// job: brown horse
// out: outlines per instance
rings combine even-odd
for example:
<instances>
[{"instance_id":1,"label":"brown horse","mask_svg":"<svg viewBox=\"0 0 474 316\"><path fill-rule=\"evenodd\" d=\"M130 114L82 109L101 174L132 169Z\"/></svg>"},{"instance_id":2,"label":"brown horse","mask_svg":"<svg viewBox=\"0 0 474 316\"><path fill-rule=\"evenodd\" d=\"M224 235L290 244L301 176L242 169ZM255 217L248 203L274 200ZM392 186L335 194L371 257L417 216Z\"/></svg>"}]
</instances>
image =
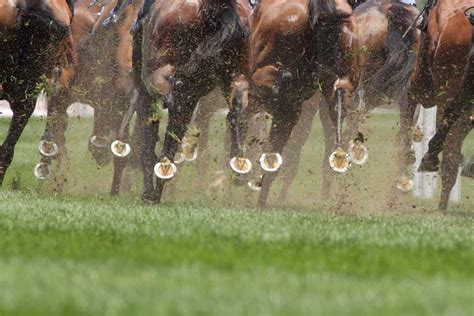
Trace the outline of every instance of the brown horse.
<instances>
[{"instance_id":1,"label":"brown horse","mask_svg":"<svg viewBox=\"0 0 474 316\"><path fill-rule=\"evenodd\" d=\"M264 149L265 153L260 158L262 168L265 172L258 202L259 207L265 206L271 185L282 162L281 154L300 115L303 102L313 96L317 89L321 90L327 102L326 109L330 116L333 129L339 119L334 105L336 91L351 90L346 84L349 63L347 54L346 38L353 22L351 17L352 9L345 0L322 1L318 0L262 0L256 9L252 25L251 52L253 68L253 79L256 91L257 103L273 116L269 139Z\"/></svg>"},{"instance_id":2,"label":"brown horse","mask_svg":"<svg viewBox=\"0 0 474 316\"><path fill-rule=\"evenodd\" d=\"M44 172L36 172L42 178L49 176L49 165L53 157L60 159L66 155L64 134L67 127L68 118L66 110L71 103L78 100L91 104L95 109L93 132L89 142L89 149L99 165L106 165L112 157L110 150L111 140L118 137L122 139L127 137L128 128L122 129L123 136L118 136L121 125L123 114L132 100L134 88L133 79L131 74L132 64L132 38L130 32L133 21L136 19L141 2L128 5L121 10L118 21L105 30L102 24L103 17L114 7L114 1L98 1L82 0L76 3L76 8L72 26L72 30L79 57L79 63L75 69L63 69L62 74L57 83L56 90L49 103L47 126L40 145L42 159L39 165ZM122 171L127 160L120 158L115 159L116 170L112 187L112 193L118 193ZM58 148L57 153L53 150L48 152L47 148Z\"/></svg>"},{"instance_id":3,"label":"brown horse","mask_svg":"<svg viewBox=\"0 0 474 316\"><path fill-rule=\"evenodd\" d=\"M418 64L410 93L413 106L418 102L427 107L438 105L437 130L436 134L429 143L429 150L424 156L419 168L420 171L437 171L439 163L438 155L443 150L443 158L441 172L443 188L439 205L440 210L445 211L448 205L449 195L455 182L461 160L461 149L463 141L473 127L470 119L474 89L473 73L472 28L464 13L473 3L469 0L440 0L433 8L428 21L428 29L422 36L422 44L418 57Z\"/></svg>"},{"instance_id":4,"label":"brown horse","mask_svg":"<svg viewBox=\"0 0 474 316\"><path fill-rule=\"evenodd\" d=\"M3 182L5 174L13 158L14 148L28 121L35 107L35 91L39 88L42 76L51 76L54 68L68 67L76 64L76 57L70 27L73 15L71 8L65 0L34 1L30 0L0 0L0 40L2 44L0 48L0 83L2 87L3 95L10 103L13 115L7 137L0 147L0 186Z\"/></svg>"},{"instance_id":5,"label":"brown horse","mask_svg":"<svg viewBox=\"0 0 474 316\"><path fill-rule=\"evenodd\" d=\"M155 203L160 201L165 181L173 177L176 171L173 161L199 99L217 86L221 87L229 106L228 120L231 131L231 157L236 157L235 161L244 169L249 167L249 161L243 159L243 150L241 143L248 100L248 50L249 16L250 10L247 0L178 0L171 3L163 0L158 0L151 9L150 13L138 30L134 46L134 60L140 92L137 107L138 121L141 126L143 143L141 160L144 174L144 200ZM163 148L159 159L154 151L158 139L157 131L162 107L168 107L169 119ZM154 185L154 170L159 179Z\"/></svg>"},{"instance_id":6,"label":"brown horse","mask_svg":"<svg viewBox=\"0 0 474 316\"><path fill-rule=\"evenodd\" d=\"M361 144L364 136L358 135L359 125L370 111L388 100L393 99L400 104L400 110L401 120L398 146L400 173L405 174L410 161L411 129L413 122L413 112L409 110L406 100L407 89L410 77L414 68L419 35L415 28L410 28L418 13L414 7L406 4L386 0L382 1L368 1L364 5L359 2L354 5L353 17L356 22L351 26L353 35L350 39L351 55L350 80L355 91L353 99L345 110L349 127L345 132L344 142L352 156L352 163L363 164L368 159L366 148ZM285 153L292 164L284 173L284 182L280 196L281 200L285 199L289 188L297 173L296 167L299 162L299 155L309 133L317 107L306 109L306 113L298 123L298 131L293 134ZM326 106L322 105L320 115L324 130L326 147L323 169L323 198L329 197L332 175L328 163L335 137Z\"/></svg>"},{"instance_id":7,"label":"brown horse","mask_svg":"<svg viewBox=\"0 0 474 316\"><path fill-rule=\"evenodd\" d=\"M409 191L410 184L406 182L410 175L409 167L413 162L411 148L413 137L414 109L408 105L407 95L410 79L414 71L419 41L419 31L413 27L419 11L414 6L396 1L385 0L381 1L370 0L354 9L355 25L354 32L356 40L352 47L352 75L351 79L355 89L355 96L348 113L348 128L346 138L352 141L349 150L352 155L352 162L358 164L363 164L367 159L365 147L361 144L364 140L359 131L359 125L373 109L385 103L395 102L399 105L400 113L400 128L397 138L397 163L399 179L396 183L398 189Z\"/></svg>"}]
</instances>

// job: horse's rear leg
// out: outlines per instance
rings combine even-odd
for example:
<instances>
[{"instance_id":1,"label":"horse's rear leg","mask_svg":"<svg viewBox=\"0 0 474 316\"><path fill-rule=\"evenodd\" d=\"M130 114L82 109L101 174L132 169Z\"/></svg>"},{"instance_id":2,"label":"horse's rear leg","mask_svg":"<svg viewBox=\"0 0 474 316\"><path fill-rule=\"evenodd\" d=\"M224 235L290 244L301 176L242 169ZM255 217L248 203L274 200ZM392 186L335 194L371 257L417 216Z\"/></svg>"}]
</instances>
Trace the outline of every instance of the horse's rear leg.
<instances>
[{"instance_id":1,"label":"horse's rear leg","mask_svg":"<svg viewBox=\"0 0 474 316\"><path fill-rule=\"evenodd\" d=\"M424 156L421 162L418 170L422 172L433 172L439 170L439 159L438 157L443 148L443 144L445 141L453 125L461 116L465 116L469 108L470 110L470 104L466 102L466 104L459 103L459 100L454 100L453 103L446 105L443 112L442 117L443 119L439 125L437 126L436 133L430 141L428 152Z\"/></svg>"},{"instance_id":2,"label":"horse's rear leg","mask_svg":"<svg viewBox=\"0 0 474 316\"><path fill-rule=\"evenodd\" d=\"M19 139L27 123L33 112L34 108L34 104L29 98L28 100L18 101L10 101L11 107L13 111L13 116L9 128L7 136L4 141L0 148L0 186L2 186L6 172L12 161L14 154L14 150L15 146ZM24 94L19 93L18 99L24 98ZM14 100L13 98L9 98L9 100Z\"/></svg>"},{"instance_id":3,"label":"horse's rear leg","mask_svg":"<svg viewBox=\"0 0 474 316\"><path fill-rule=\"evenodd\" d=\"M42 163L51 164L52 157L58 160L60 165L64 159L67 159L67 151L65 137L65 132L68 126L68 121L67 108L69 104L69 91L65 90L60 91L49 100L48 105L48 111L46 127L41 139L48 142L56 144L58 149L57 155L52 156L42 155L41 160Z\"/></svg>"},{"instance_id":4,"label":"horse's rear leg","mask_svg":"<svg viewBox=\"0 0 474 316\"><path fill-rule=\"evenodd\" d=\"M412 131L415 124L415 114L417 105L413 101L408 99L406 92L403 92L399 99L400 113L400 129L397 136L398 141L397 146L398 153L397 154L397 164L398 174L401 175L406 174L408 166L414 163L411 148L413 137Z\"/></svg>"},{"instance_id":5,"label":"horse's rear leg","mask_svg":"<svg viewBox=\"0 0 474 316\"><path fill-rule=\"evenodd\" d=\"M443 157L441 165L442 190L439 205L439 210L445 212L448 207L449 196L457 178L459 169L462 159L461 149L464 140L471 130L469 116L463 115L452 127L446 139L443 150Z\"/></svg>"},{"instance_id":6,"label":"horse's rear leg","mask_svg":"<svg viewBox=\"0 0 474 316\"><path fill-rule=\"evenodd\" d=\"M285 163L282 169L281 175L283 180L283 185L280 193L279 200L282 201L286 200L288 193L290 187L296 177L299 167L302 149L306 142L310 134L315 116L319 109L319 103L310 101L308 101L303 103L302 112L298 121L285 148L283 156Z\"/></svg>"},{"instance_id":7,"label":"horse's rear leg","mask_svg":"<svg viewBox=\"0 0 474 316\"><path fill-rule=\"evenodd\" d=\"M297 123L301 112L301 103L293 105L293 107L288 105L281 105L274 111L272 125L270 132L268 145L270 150L266 151L273 153L282 153L285 146L286 145L294 127ZM271 185L276 177L276 172L272 173L266 173L263 177L262 187L260 193L257 206L263 209L266 205Z\"/></svg>"}]
</instances>

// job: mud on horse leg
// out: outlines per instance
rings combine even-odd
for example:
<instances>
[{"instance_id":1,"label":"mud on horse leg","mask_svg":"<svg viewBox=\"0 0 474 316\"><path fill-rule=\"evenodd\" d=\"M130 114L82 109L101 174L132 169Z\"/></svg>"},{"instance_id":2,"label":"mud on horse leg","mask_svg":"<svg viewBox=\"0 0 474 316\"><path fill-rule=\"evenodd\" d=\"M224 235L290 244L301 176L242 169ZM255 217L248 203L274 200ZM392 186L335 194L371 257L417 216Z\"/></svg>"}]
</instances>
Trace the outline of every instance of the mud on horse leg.
<instances>
[{"instance_id":1,"label":"mud on horse leg","mask_svg":"<svg viewBox=\"0 0 474 316\"><path fill-rule=\"evenodd\" d=\"M292 105L288 100L281 100L273 113L273 117L272 126L270 131L269 142L267 145L268 149L264 152L277 153L282 153L284 148L287 143L293 129L297 122L301 112L302 102L300 101L296 102ZM263 209L266 205L271 185L277 176L277 173L265 173L263 177L262 188L258 200L257 206Z\"/></svg>"},{"instance_id":2,"label":"mud on horse leg","mask_svg":"<svg viewBox=\"0 0 474 316\"><path fill-rule=\"evenodd\" d=\"M470 124L469 116L462 116L454 123L444 144L443 153L443 157L441 167L442 189L440 202L438 207L440 211L445 212L448 207L449 197L453 187L454 187L458 174L459 169L462 159L461 149L464 140L470 132L472 128Z\"/></svg>"},{"instance_id":3,"label":"mud on horse leg","mask_svg":"<svg viewBox=\"0 0 474 316\"><path fill-rule=\"evenodd\" d=\"M161 162L167 159L172 162L178 149L178 145L183 138L185 134L187 127L191 120L192 115L199 98L188 98L177 91L175 91L173 98L175 98L173 103L168 105L169 119L164 142L159 161ZM157 182L153 196L153 202L158 203L160 202L166 180L162 179L157 179ZM182 92L191 87L183 88Z\"/></svg>"},{"instance_id":4,"label":"mud on horse leg","mask_svg":"<svg viewBox=\"0 0 474 316\"><path fill-rule=\"evenodd\" d=\"M14 148L20 137L26 125L34 110L34 103L32 98L28 99L24 99L24 91L18 91L18 89L16 94L6 93L6 96L9 97L10 102L13 113L13 117L12 117L7 135L3 143L0 147L0 186L2 186L6 172L12 161L14 154Z\"/></svg>"}]
</instances>

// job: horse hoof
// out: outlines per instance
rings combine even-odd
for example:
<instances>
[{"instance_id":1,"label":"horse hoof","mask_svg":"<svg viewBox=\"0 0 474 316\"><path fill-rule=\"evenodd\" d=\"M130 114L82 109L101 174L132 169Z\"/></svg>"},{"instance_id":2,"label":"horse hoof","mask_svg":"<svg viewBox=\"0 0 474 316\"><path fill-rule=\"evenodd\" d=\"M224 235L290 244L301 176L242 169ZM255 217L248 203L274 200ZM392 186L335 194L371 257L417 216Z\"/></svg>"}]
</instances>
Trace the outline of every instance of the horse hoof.
<instances>
[{"instance_id":1,"label":"horse hoof","mask_svg":"<svg viewBox=\"0 0 474 316\"><path fill-rule=\"evenodd\" d=\"M359 140L353 140L350 142L349 153L350 157L351 155L352 161L352 162L358 165L363 165L368 161L369 155L368 148Z\"/></svg>"},{"instance_id":2,"label":"horse hoof","mask_svg":"<svg viewBox=\"0 0 474 316\"><path fill-rule=\"evenodd\" d=\"M123 142L119 140L115 140L111 145L111 150L115 157L124 158L128 156L130 154L131 150L131 146L127 143Z\"/></svg>"},{"instance_id":3,"label":"horse hoof","mask_svg":"<svg viewBox=\"0 0 474 316\"><path fill-rule=\"evenodd\" d=\"M45 157L53 157L57 155L58 151L58 145L54 142L53 141L41 140L38 146L38 149L41 155Z\"/></svg>"},{"instance_id":4,"label":"horse hoof","mask_svg":"<svg viewBox=\"0 0 474 316\"><path fill-rule=\"evenodd\" d=\"M407 193L412 191L414 187L414 183L412 179L409 176L405 175L404 175L397 180L396 186L399 191Z\"/></svg>"},{"instance_id":5,"label":"horse hoof","mask_svg":"<svg viewBox=\"0 0 474 316\"><path fill-rule=\"evenodd\" d=\"M424 134L420 126L416 126L413 132L413 141L416 143L420 143L424 138Z\"/></svg>"},{"instance_id":6,"label":"horse hoof","mask_svg":"<svg viewBox=\"0 0 474 316\"><path fill-rule=\"evenodd\" d=\"M233 157L230 161L230 166L233 171L238 174L244 175L249 173L252 169L252 164L250 160L246 158L238 157Z\"/></svg>"},{"instance_id":7,"label":"horse hoof","mask_svg":"<svg viewBox=\"0 0 474 316\"><path fill-rule=\"evenodd\" d=\"M51 166L48 164L43 162L39 162L34 168L34 173L35 177L39 180L45 180L51 176Z\"/></svg>"},{"instance_id":8,"label":"horse hoof","mask_svg":"<svg viewBox=\"0 0 474 316\"><path fill-rule=\"evenodd\" d=\"M329 158L329 164L332 170L339 173L343 173L347 172L350 168L352 163L352 159L351 155L347 153L343 150L339 148L331 154Z\"/></svg>"},{"instance_id":9,"label":"horse hoof","mask_svg":"<svg viewBox=\"0 0 474 316\"><path fill-rule=\"evenodd\" d=\"M257 179L253 179L247 182L247 186L248 186L250 190L258 192L261 191L263 182L263 176L261 176Z\"/></svg>"},{"instance_id":10,"label":"horse hoof","mask_svg":"<svg viewBox=\"0 0 474 316\"><path fill-rule=\"evenodd\" d=\"M186 162L185 155L181 152L177 152L175 155L174 159L173 159L175 164L179 165L180 164L184 162L185 160Z\"/></svg>"},{"instance_id":11,"label":"horse hoof","mask_svg":"<svg viewBox=\"0 0 474 316\"><path fill-rule=\"evenodd\" d=\"M163 180L169 180L173 178L176 174L177 173L177 169L176 165L167 158L164 158L154 166L154 171L157 177Z\"/></svg>"},{"instance_id":12,"label":"horse hoof","mask_svg":"<svg viewBox=\"0 0 474 316\"><path fill-rule=\"evenodd\" d=\"M261 168L265 171L270 173L277 172L281 167L283 163L283 159L281 155L278 153L265 153L260 156L259 161Z\"/></svg>"},{"instance_id":13,"label":"horse hoof","mask_svg":"<svg viewBox=\"0 0 474 316\"><path fill-rule=\"evenodd\" d=\"M93 135L90 139L90 144L95 147L98 148L105 148L109 146L110 142L109 138L104 136L99 136Z\"/></svg>"},{"instance_id":14,"label":"horse hoof","mask_svg":"<svg viewBox=\"0 0 474 316\"><path fill-rule=\"evenodd\" d=\"M156 194L152 193L143 193L141 197L142 201L148 204L158 204L160 201L159 197Z\"/></svg>"},{"instance_id":15,"label":"horse hoof","mask_svg":"<svg viewBox=\"0 0 474 316\"><path fill-rule=\"evenodd\" d=\"M439 159L436 157L433 158L429 157L424 157L421 162L419 167L418 168L418 172L437 172L439 169Z\"/></svg>"}]
</instances>

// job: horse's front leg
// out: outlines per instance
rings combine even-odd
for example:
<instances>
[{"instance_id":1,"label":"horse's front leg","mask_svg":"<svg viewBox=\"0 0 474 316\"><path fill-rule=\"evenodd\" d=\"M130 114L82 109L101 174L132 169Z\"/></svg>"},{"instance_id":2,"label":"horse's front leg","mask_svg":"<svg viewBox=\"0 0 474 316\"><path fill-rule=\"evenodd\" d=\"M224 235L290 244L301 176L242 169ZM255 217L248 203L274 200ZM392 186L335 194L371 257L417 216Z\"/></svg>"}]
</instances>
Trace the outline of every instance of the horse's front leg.
<instances>
[{"instance_id":1,"label":"horse's front leg","mask_svg":"<svg viewBox=\"0 0 474 316\"><path fill-rule=\"evenodd\" d=\"M35 104L32 98L26 99L25 100L24 93L20 88L20 92L16 93L6 93L13 112L13 116L11 120L7 136L1 146L0 144L0 186L2 186L5 175L13 159L14 153L14 149L27 123L33 112Z\"/></svg>"},{"instance_id":2,"label":"horse's front leg","mask_svg":"<svg viewBox=\"0 0 474 316\"><path fill-rule=\"evenodd\" d=\"M280 102L273 113L273 119L269 137L269 143L265 146L268 150L264 151L268 153L281 155L287 143L293 129L297 122L301 112L301 101L294 104L288 104L289 102L285 100ZM266 172L263 176L262 186L258 200L258 207L262 208L266 206L267 201L271 185L277 176L277 171L273 172Z\"/></svg>"},{"instance_id":3,"label":"horse's front leg","mask_svg":"<svg viewBox=\"0 0 474 316\"><path fill-rule=\"evenodd\" d=\"M185 134L188 124L190 123L193 112L199 98L188 98L188 96L177 93L173 97L174 100L168 105L169 119L165 137L165 139L158 164L154 166L155 173L159 178L157 182L153 198L155 203L159 203L160 202L165 183L169 179L173 178L176 172L176 167L173 161L179 145Z\"/></svg>"},{"instance_id":4,"label":"horse's front leg","mask_svg":"<svg viewBox=\"0 0 474 316\"><path fill-rule=\"evenodd\" d=\"M282 174L283 182L284 183L280 192L279 200L282 201L286 200L289 189L295 178L298 172L302 150L311 133L314 118L319 109L319 102L307 101L303 103L302 109L302 113L285 148L283 156L285 163L281 170Z\"/></svg>"},{"instance_id":5,"label":"horse's front leg","mask_svg":"<svg viewBox=\"0 0 474 316\"><path fill-rule=\"evenodd\" d=\"M229 108L229 112L227 118L230 135L230 165L233 171L240 175L248 174L252 170L252 165L249 159L245 158L244 159L245 153L244 143L246 138L248 126L248 113L249 95L248 97L249 84L247 78L243 75L235 76L230 87L225 87L224 89Z\"/></svg>"},{"instance_id":6,"label":"horse's front leg","mask_svg":"<svg viewBox=\"0 0 474 316\"><path fill-rule=\"evenodd\" d=\"M143 200L149 202L155 202L156 200L154 196L154 166L158 159L155 153L155 148L158 141L159 118L154 115L152 108L152 98L144 89L139 95L137 102L137 125L138 123L141 136L141 152L140 159L142 167L144 186L142 197Z\"/></svg>"}]
</instances>

